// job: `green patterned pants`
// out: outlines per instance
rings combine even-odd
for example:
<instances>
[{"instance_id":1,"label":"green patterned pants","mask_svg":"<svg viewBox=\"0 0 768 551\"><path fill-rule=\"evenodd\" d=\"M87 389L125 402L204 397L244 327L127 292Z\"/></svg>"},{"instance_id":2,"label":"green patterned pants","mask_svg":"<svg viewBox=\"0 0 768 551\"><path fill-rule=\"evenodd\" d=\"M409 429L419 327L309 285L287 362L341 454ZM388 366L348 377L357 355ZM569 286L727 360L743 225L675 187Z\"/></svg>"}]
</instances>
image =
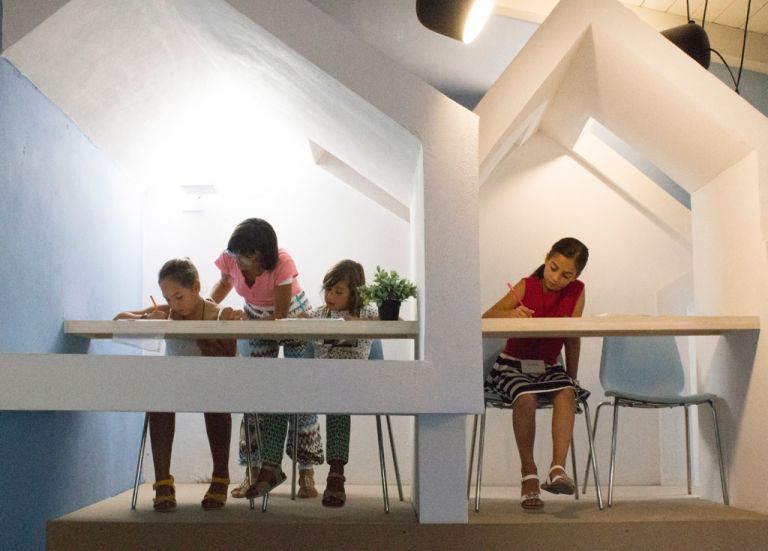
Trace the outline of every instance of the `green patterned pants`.
<instances>
[{"instance_id":1,"label":"green patterned pants","mask_svg":"<svg viewBox=\"0 0 768 551\"><path fill-rule=\"evenodd\" d=\"M335 460L341 461L344 465L348 463L349 455L351 424L351 417L348 415L332 415L328 414L326 418L327 458L328 463Z\"/></svg>"}]
</instances>

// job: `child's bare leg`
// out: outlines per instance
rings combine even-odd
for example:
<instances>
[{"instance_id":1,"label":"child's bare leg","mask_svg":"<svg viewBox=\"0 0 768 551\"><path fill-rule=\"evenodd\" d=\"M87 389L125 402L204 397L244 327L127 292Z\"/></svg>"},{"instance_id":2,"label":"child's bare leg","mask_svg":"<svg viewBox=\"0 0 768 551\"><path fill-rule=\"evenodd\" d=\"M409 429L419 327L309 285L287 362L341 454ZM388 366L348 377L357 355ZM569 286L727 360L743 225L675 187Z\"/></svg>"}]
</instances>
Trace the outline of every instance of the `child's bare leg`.
<instances>
[{"instance_id":1,"label":"child's bare leg","mask_svg":"<svg viewBox=\"0 0 768 551\"><path fill-rule=\"evenodd\" d=\"M535 439L535 415L537 404L537 399L535 395L529 394L523 394L516 399L513 406L513 428L517 446L521 462L521 471L523 475L535 473L537 469L534 459L533 451Z\"/></svg>"},{"instance_id":2,"label":"child's bare leg","mask_svg":"<svg viewBox=\"0 0 768 551\"><path fill-rule=\"evenodd\" d=\"M229 473L228 468L231 431L231 415L227 413L204 413L207 434L213 462L213 472L210 486L202 501L203 509L217 509L223 507L226 501L229 481Z\"/></svg>"},{"instance_id":3,"label":"child's bare leg","mask_svg":"<svg viewBox=\"0 0 768 551\"><path fill-rule=\"evenodd\" d=\"M149 421L150 437L156 482L153 486L155 490L155 497L153 501L153 508L158 511L170 511L176 507L175 492L172 479L170 475L170 465L173 441L175 430L175 412L149 412Z\"/></svg>"},{"instance_id":4,"label":"child's bare leg","mask_svg":"<svg viewBox=\"0 0 768 551\"><path fill-rule=\"evenodd\" d=\"M513 428L521 462L521 472L523 480L521 482L521 505L526 509L540 509L543 505L539 493L539 483L533 451L535 439L535 414L537 406L537 396L530 394L523 394L516 399L513 406ZM531 478L526 479L529 475Z\"/></svg>"},{"instance_id":5,"label":"child's bare leg","mask_svg":"<svg viewBox=\"0 0 768 551\"><path fill-rule=\"evenodd\" d=\"M229 460L231 433L231 415L228 413L204 413L207 435L213 463L213 476L224 478L229 478Z\"/></svg>"},{"instance_id":6,"label":"child's bare leg","mask_svg":"<svg viewBox=\"0 0 768 551\"><path fill-rule=\"evenodd\" d=\"M553 444L553 455L552 466L557 465L564 466L571 443L575 417L575 392L571 389L564 389L556 392L553 396L552 434Z\"/></svg>"},{"instance_id":7,"label":"child's bare leg","mask_svg":"<svg viewBox=\"0 0 768 551\"><path fill-rule=\"evenodd\" d=\"M171 412L151 412L149 415L149 423L150 437L156 481L168 479L170 476L170 467L172 448L175 429L175 413Z\"/></svg>"},{"instance_id":8,"label":"child's bare leg","mask_svg":"<svg viewBox=\"0 0 768 551\"><path fill-rule=\"evenodd\" d=\"M553 460L546 481L542 486L544 490L557 494L573 494L576 489L573 480L568 477L564 467L572 436L575 414L575 392L571 389L564 389L553 394L552 438L553 442Z\"/></svg>"}]
</instances>

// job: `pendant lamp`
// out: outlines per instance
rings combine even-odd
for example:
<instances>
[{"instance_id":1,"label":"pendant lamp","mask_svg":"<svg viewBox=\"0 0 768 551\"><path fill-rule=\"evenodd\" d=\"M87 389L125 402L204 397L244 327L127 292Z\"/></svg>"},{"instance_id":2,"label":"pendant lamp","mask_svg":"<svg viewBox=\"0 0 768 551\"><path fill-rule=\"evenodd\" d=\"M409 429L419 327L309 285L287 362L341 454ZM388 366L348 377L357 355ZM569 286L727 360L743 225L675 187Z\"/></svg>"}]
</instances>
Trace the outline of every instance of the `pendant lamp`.
<instances>
[{"instance_id":1,"label":"pendant lamp","mask_svg":"<svg viewBox=\"0 0 768 551\"><path fill-rule=\"evenodd\" d=\"M493 8L494 0L417 0L416 5L417 17L424 26L433 31L451 38L467 43L471 42L479 34L486 22Z\"/></svg>"},{"instance_id":2,"label":"pendant lamp","mask_svg":"<svg viewBox=\"0 0 768 551\"><path fill-rule=\"evenodd\" d=\"M691 22L662 31L661 34L668 39L707 70L710 63L710 43L705 30L699 25L691 21Z\"/></svg>"}]
</instances>

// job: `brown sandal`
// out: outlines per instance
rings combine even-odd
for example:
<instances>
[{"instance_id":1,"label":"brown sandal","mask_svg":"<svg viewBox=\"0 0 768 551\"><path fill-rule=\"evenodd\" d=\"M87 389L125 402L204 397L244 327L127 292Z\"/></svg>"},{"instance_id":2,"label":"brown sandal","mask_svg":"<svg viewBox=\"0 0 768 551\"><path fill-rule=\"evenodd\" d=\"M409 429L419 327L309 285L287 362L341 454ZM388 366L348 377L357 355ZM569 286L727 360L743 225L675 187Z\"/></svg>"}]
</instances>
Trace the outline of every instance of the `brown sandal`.
<instances>
[{"instance_id":1,"label":"brown sandal","mask_svg":"<svg viewBox=\"0 0 768 551\"><path fill-rule=\"evenodd\" d=\"M323 493L322 505L326 507L337 508L344 507L346 500L346 494L344 488L344 483L346 480L344 475L338 473L330 472L327 478L326 488ZM329 488L333 484L342 489L340 490L333 490Z\"/></svg>"},{"instance_id":2,"label":"brown sandal","mask_svg":"<svg viewBox=\"0 0 768 551\"><path fill-rule=\"evenodd\" d=\"M302 498L313 498L319 495L315 487L314 476L314 470L310 468L310 469L299 470L299 489L297 493L297 497Z\"/></svg>"},{"instance_id":3,"label":"brown sandal","mask_svg":"<svg viewBox=\"0 0 768 551\"><path fill-rule=\"evenodd\" d=\"M214 510L223 508L227 500L226 488L230 485L230 479L221 477L212 476L209 488L201 502L202 508L206 510ZM213 490L214 486L224 486L224 492L216 493Z\"/></svg>"},{"instance_id":4,"label":"brown sandal","mask_svg":"<svg viewBox=\"0 0 768 551\"><path fill-rule=\"evenodd\" d=\"M568 477L563 466L555 465L550 468L548 476L546 480L541 487L544 490L554 494L559 494L572 495L575 491L575 485L572 479ZM561 471L562 474L555 474L553 477L553 471Z\"/></svg>"},{"instance_id":5,"label":"brown sandal","mask_svg":"<svg viewBox=\"0 0 768 551\"><path fill-rule=\"evenodd\" d=\"M245 492L245 497L249 498L260 497L268 493L281 484L287 479L287 475L281 470L279 466L275 466L267 464L263 464L256 480ZM269 472L269 479L265 478Z\"/></svg>"}]
</instances>

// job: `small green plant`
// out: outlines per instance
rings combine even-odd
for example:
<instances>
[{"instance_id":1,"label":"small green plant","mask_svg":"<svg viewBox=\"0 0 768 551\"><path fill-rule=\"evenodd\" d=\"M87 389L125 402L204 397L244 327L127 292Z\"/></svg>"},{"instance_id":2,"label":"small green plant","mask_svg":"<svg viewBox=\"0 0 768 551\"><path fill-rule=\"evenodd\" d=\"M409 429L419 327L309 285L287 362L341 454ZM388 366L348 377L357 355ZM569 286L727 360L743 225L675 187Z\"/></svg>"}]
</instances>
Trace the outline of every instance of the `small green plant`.
<instances>
[{"instance_id":1,"label":"small green plant","mask_svg":"<svg viewBox=\"0 0 768 551\"><path fill-rule=\"evenodd\" d=\"M358 291L364 303L376 302L379 306L385 300L405 301L408 298L417 296L417 289L416 285L407 279L400 277L395 270L388 272L377 265L373 283L368 285L360 286Z\"/></svg>"}]
</instances>

